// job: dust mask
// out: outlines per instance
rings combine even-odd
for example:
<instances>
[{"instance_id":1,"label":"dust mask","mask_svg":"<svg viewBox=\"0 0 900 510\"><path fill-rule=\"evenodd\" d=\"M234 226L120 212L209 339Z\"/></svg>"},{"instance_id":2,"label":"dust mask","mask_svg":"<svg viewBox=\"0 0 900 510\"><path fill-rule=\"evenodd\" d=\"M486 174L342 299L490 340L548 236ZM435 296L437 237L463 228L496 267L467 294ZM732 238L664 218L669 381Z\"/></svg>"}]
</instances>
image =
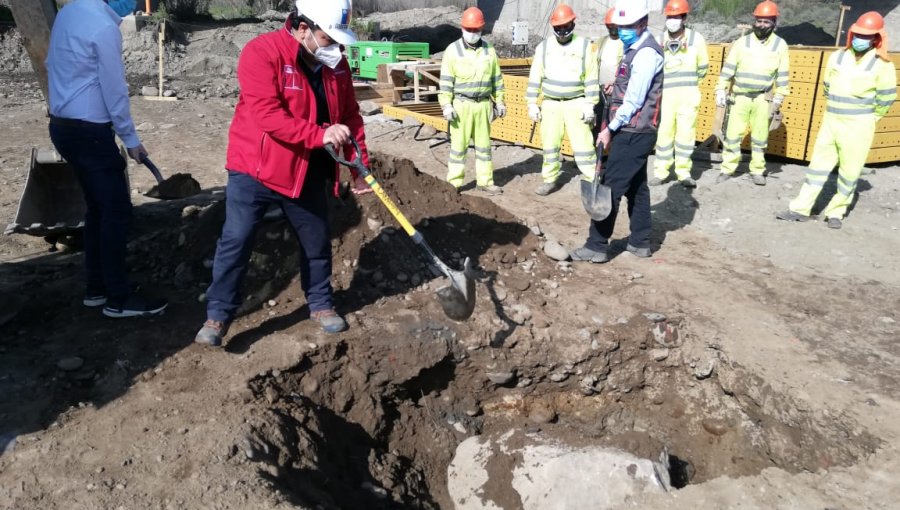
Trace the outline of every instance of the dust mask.
<instances>
[{"instance_id":1,"label":"dust mask","mask_svg":"<svg viewBox=\"0 0 900 510\"><path fill-rule=\"evenodd\" d=\"M668 18L665 23L665 25L669 33L676 33L680 31L683 27L683 20L676 18Z\"/></svg>"},{"instance_id":2,"label":"dust mask","mask_svg":"<svg viewBox=\"0 0 900 510\"><path fill-rule=\"evenodd\" d=\"M310 32L316 47L315 51L310 50L307 45L307 49L311 51L317 61L331 69L335 69L340 62L343 56L339 44L336 43L323 47L319 44L317 39L311 29Z\"/></svg>"},{"instance_id":3,"label":"dust mask","mask_svg":"<svg viewBox=\"0 0 900 510\"><path fill-rule=\"evenodd\" d=\"M108 0L107 3L109 7L113 9L119 17L124 17L130 15L135 10L136 4L136 0Z\"/></svg>"},{"instance_id":4,"label":"dust mask","mask_svg":"<svg viewBox=\"0 0 900 510\"><path fill-rule=\"evenodd\" d=\"M862 53L868 51L872 46L872 39L864 39L857 37L853 37L851 43L852 49L858 53Z\"/></svg>"},{"instance_id":5,"label":"dust mask","mask_svg":"<svg viewBox=\"0 0 900 510\"><path fill-rule=\"evenodd\" d=\"M479 42L481 38L481 32L479 31L475 32L471 32L466 30L462 30L462 37L465 42L470 45L473 45Z\"/></svg>"}]
</instances>

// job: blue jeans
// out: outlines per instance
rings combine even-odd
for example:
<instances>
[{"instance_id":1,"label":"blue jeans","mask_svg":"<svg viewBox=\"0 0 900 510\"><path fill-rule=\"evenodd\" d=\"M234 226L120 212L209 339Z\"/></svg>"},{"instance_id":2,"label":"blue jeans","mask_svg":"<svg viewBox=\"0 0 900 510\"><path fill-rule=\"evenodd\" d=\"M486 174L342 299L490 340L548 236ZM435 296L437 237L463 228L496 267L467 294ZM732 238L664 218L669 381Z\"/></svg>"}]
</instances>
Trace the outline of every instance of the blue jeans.
<instances>
[{"instance_id":1,"label":"blue jeans","mask_svg":"<svg viewBox=\"0 0 900 510\"><path fill-rule=\"evenodd\" d=\"M630 231L629 244L638 248L646 248L650 247L651 221L651 210L650 195L647 179L647 164L649 155L655 146L657 137L656 133L643 133L621 132L614 135L603 176L603 183L611 188L612 210L607 218L599 222L591 220L588 237L585 246L593 250L604 252L608 249L609 239L613 233L621 199L625 196L630 220Z\"/></svg>"},{"instance_id":2,"label":"blue jeans","mask_svg":"<svg viewBox=\"0 0 900 510\"><path fill-rule=\"evenodd\" d=\"M104 294L111 299L124 299L132 290L128 282L126 262L126 248L127 236L132 214L132 206L126 172L127 165L118 148L112 128L103 124L60 125L51 123L49 127L50 137L57 151L73 167L81 186L86 204L84 235L84 247L87 289L91 294Z\"/></svg>"},{"instance_id":3,"label":"blue jeans","mask_svg":"<svg viewBox=\"0 0 900 510\"><path fill-rule=\"evenodd\" d=\"M305 294L311 312L331 309L333 305L331 280L332 260L328 216L327 187L322 173L310 168L299 198L292 199L269 189L249 175L229 170L226 191L226 216L221 235L218 241L213 266L213 280L207 291L207 318L213 320L230 323L241 303L240 284L246 272L254 241L256 229L271 204L278 204L296 233L300 243L300 266L301 286Z\"/></svg>"}]
</instances>

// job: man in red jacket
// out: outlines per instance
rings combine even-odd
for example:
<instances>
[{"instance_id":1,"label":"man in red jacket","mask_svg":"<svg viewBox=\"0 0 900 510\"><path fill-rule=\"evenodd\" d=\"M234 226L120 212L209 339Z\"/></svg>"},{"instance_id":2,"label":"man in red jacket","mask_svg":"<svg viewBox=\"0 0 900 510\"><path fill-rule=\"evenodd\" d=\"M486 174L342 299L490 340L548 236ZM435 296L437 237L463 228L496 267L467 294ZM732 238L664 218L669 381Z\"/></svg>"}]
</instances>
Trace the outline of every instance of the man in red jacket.
<instances>
[{"instance_id":1,"label":"man in red jacket","mask_svg":"<svg viewBox=\"0 0 900 510\"><path fill-rule=\"evenodd\" d=\"M301 285L305 293L312 318L320 323L325 332L336 333L347 329L347 323L334 311L331 282L332 260L327 207L328 177L338 180L339 167L323 148L327 143L342 148L352 157L351 137L357 141L363 151L363 162L368 165L363 124L355 98L349 65L342 55L340 45L352 44L356 37L349 28L350 0L298 0L282 29L261 35L250 41L243 50L238 63L237 73L241 93L230 128L227 156L226 218L214 257L213 280L207 292L207 320L194 339L198 343L219 346L241 302L239 288L251 254L255 229L271 204L278 205L297 234L301 247Z\"/></svg>"}]
</instances>

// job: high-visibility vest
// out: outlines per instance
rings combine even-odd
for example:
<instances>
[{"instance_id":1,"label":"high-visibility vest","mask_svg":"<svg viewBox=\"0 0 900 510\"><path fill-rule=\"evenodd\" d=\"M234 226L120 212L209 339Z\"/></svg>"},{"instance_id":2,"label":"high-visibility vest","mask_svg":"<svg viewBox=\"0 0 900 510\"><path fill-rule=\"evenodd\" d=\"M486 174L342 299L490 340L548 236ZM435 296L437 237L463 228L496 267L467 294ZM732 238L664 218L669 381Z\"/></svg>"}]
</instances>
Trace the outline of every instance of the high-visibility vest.
<instances>
[{"instance_id":1,"label":"high-visibility vest","mask_svg":"<svg viewBox=\"0 0 900 510\"><path fill-rule=\"evenodd\" d=\"M853 51L847 48L832 53L827 64L824 79L826 98L826 111L831 114L844 115L860 115L875 114L879 119L887 113L897 96L897 84L894 64L878 57L874 48L857 61Z\"/></svg>"},{"instance_id":2,"label":"high-visibility vest","mask_svg":"<svg viewBox=\"0 0 900 510\"><path fill-rule=\"evenodd\" d=\"M455 96L475 101L481 101L493 98L498 103L504 102L505 92L502 75L495 49L487 41L481 40L480 46L473 48L467 46L462 39L458 39L445 50L441 65L440 86L438 97L439 102L442 107L452 102Z\"/></svg>"},{"instance_id":3,"label":"high-visibility vest","mask_svg":"<svg viewBox=\"0 0 900 510\"><path fill-rule=\"evenodd\" d=\"M770 92L785 97L789 94L789 52L787 43L773 32L763 43L753 33L743 36L734 42L723 65L718 84L716 89L726 89L729 81L734 80L733 92L737 94L756 94Z\"/></svg>"},{"instance_id":4,"label":"high-visibility vest","mask_svg":"<svg viewBox=\"0 0 900 510\"><path fill-rule=\"evenodd\" d=\"M530 70L526 93L526 100L529 104L536 103L540 92L548 99L567 100L582 97L593 103L599 102L600 92L597 67L597 55L588 39L574 34L569 44L560 45L553 36L543 41L537 46Z\"/></svg>"},{"instance_id":5,"label":"high-visibility vest","mask_svg":"<svg viewBox=\"0 0 900 510\"><path fill-rule=\"evenodd\" d=\"M664 69L664 80L663 89L667 90L684 87L698 87L700 81L704 79L709 67L708 51L704 37L690 28L686 28L680 39L672 39L667 30L663 36L662 46L665 60ZM673 53L670 46L678 44L677 50Z\"/></svg>"},{"instance_id":6,"label":"high-visibility vest","mask_svg":"<svg viewBox=\"0 0 900 510\"><path fill-rule=\"evenodd\" d=\"M599 80L600 86L610 83L614 80L620 62L624 54L624 45L620 39L613 39L607 36L601 43L599 51Z\"/></svg>"}]
</instances>

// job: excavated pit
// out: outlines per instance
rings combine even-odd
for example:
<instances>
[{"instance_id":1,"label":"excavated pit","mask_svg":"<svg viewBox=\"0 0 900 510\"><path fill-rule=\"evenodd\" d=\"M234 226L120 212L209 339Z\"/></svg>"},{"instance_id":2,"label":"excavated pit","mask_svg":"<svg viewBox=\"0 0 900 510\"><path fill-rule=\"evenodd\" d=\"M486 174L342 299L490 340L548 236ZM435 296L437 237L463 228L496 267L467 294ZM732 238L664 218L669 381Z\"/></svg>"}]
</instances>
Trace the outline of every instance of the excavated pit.
<instances>
[{"instance_id":1,"label":"excavated pit","mask_svg":"<svg viewBox=\"0 0 900 510\"><path fill-rule=\"evenodd\" d=\"M543 240L508 213L482 198L456 195L444 182L418 172L410 162L374 153L373 170L386 189L444 260L457 267L465 255L477 260L479 268L478 303L472 320L455 324L442 315L432 293L438 283L419 257L414 246L372 195L355 202L334 205L333 214L336 301L353 327L337 339L327 339L299 326L288 331L310 347L293 368L263 373L249 382L256 399L231 454L252 464L275 492L291 504L317 508L453 508L446 472L458 444L471 435L495 436L514 429L542 435L573 446L604 445L616 447L648 459L667 457L672 484L675 489L721 476L746 477L771 466L798 473L854 464L877 448L881 442L844 417L813 412L732 361L714 339L701 338L693 332L691 317L636 312L614 321L587 320L585 309L607 304L622 286L602 272L591 273L591 281L573 277L581 269L547 259L540 250ZM250 280L267 284L247 289L257 304L271 296L293 300L297 292L291 278L292 260L298 256L289 232L276 222L262 230ZM495 464L481 497L507 509L523 506L509 486L511 465Z\"/></svg>"}]
</instances>

